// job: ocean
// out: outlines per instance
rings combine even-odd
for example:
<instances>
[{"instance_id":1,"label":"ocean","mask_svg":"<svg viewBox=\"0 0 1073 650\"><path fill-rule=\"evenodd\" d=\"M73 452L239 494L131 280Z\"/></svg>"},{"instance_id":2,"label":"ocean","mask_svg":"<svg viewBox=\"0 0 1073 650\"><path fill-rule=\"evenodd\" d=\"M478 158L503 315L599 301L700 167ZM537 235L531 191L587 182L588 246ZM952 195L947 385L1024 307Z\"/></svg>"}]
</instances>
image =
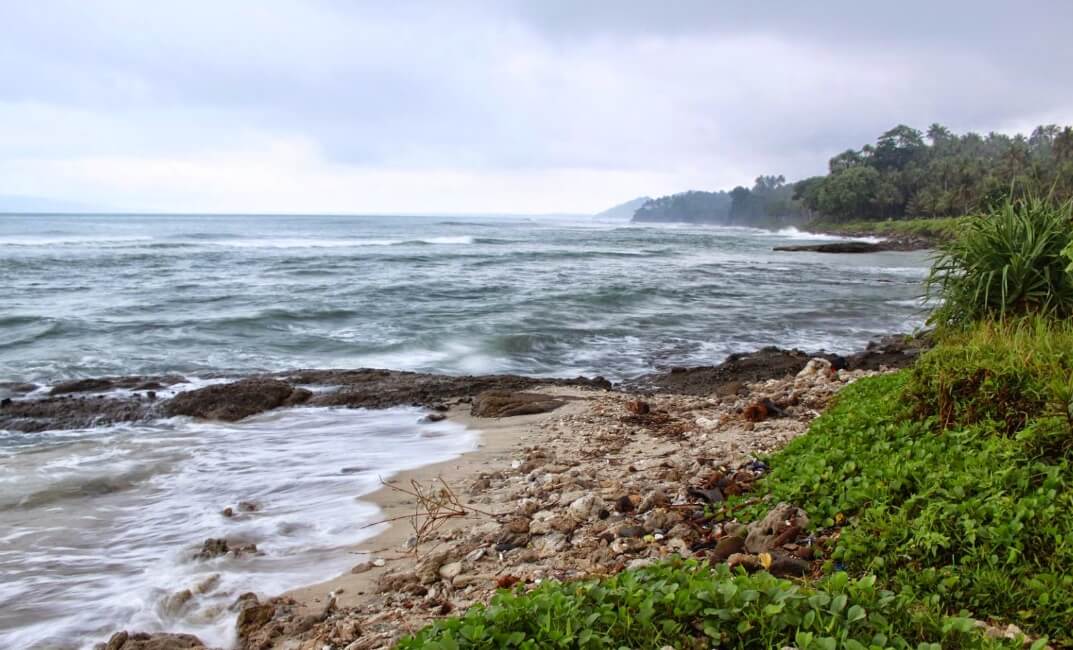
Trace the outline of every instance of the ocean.
<instances>
[{"instance_id":1,"label":"ocean","mask_svg":"<svg viewBox=\"0 0 1073 650\"><path fill-rule=\"evenodd\" d=\"M770 345L850 353L879 335L911 330L922 323L921 286L928 260L921 252L842 255L771 252L775 245L830 238L789 229L773 232L744 228L635 225L582 218L208 215L0 216L0 398L12 382L48 386L65 379L107 375L182 373L193 387L239 374L290 369L376 367L458 374L505 372L545 376L601 375L615 382L676 365L715 365L728 354ZM269 595L339 574L360 559L345 549L375 532L376 508L360 499L394 472L455 457L478 444L475 433L452 423L418 424L419 410L369 411L304 408L272 412L230 425L175 418L146 424L29 434L0 432L0 647L85 649L117 629L188 631L223 647L231 641L233 616L225 607L243 590ZM244 559L192 560L205 538L225 536L256 544L263 554ZM259 510L228 520L218 513L240 501L256 502Z\"/></svg>"}]
</instances>

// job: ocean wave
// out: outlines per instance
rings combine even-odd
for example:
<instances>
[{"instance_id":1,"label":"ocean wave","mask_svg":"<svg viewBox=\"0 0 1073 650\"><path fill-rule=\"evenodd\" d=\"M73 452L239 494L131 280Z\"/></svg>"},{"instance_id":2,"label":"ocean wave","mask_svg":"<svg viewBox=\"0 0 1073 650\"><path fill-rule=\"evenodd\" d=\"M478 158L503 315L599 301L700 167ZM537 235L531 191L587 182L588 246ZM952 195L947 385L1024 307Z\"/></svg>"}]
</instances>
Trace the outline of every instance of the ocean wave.
<instances>
[{"instance_id":1,"label":"ocean wave","mask_svg":"<svg viewBox=\"0 0 1073 650\"><path fill-rule=\"evenodd\" d=\"M784 237L803 240L828 241L839 241L846 240L861 241L871 243L879 243L885 240L884 238L869 236L858 236L850 237L819 233L814 233L800 230L795 227L787 227L774 232L776 236Z\"/></svg>"},{"instance_id":2,"label":"ocean wave","mask_svg":"<svg viewBox=\"0 0 1073 650\"><path fill-rule=\"evenodd\" d=\"M100 245L119 244L126 244L136 242L151 241L155 238L148 236L87 236L83 235L61 236L16 236L0 237L0 246L25 247L60 246L94 244Z\"/></svg>"}]
</instances>

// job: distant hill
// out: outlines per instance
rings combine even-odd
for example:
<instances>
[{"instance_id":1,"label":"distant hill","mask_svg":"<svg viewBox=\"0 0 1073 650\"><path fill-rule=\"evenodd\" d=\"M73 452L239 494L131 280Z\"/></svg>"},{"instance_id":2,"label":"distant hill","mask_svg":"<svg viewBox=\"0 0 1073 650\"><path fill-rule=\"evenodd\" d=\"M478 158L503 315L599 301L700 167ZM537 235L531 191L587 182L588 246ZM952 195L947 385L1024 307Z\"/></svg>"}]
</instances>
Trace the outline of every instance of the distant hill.
<instances>
[{"instance_id":1,"label":"distant hill","mask_svg":"<svg viewBox=\"0 0 1073 650\"><path fill-rule=\"evenodd\" d=\"M632 219L636 210L646 203L650 201L650 197L644 196L622 203L595 215L593 218L607 220L619 220L628 221Z\"/></svg>"}]
</instances>

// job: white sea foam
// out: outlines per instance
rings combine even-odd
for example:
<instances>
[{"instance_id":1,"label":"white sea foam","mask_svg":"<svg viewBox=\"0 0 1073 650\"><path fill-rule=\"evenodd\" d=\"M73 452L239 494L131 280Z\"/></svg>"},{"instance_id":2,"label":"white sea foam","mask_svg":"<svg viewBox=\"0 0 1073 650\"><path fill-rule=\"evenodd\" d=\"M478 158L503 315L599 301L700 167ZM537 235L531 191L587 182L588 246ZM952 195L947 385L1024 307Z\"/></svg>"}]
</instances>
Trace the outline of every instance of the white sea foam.
<instances>
[{"instance_id":1,"label":"white sea foam","mask_svg":"<svg viewBox=\"0 0 1073 650\"><path fill-rule=\"evenodd\" d=\"M364 526L377 519L378 509L355 498L379 487L379 477L452 457L474 447L475 434L454 423L416 424L421 412L413 408L378 411L309 408L272 412L231 425L176 419L145 425L43 435L31 453L8 454L0 471L0 530L4 531L0 554L0 648L89 648L117 629L184 631L195 634L212 646L227 647L233 640L233 616L226 607L245 590L271 595L338 574L359 560L345 548L378 531ZM195 561L192 556L207 537L257 544L262 555ZM225 518L219 511L242 500L258 503L258 511ZM168 596L187 588L195 594L185 605L168 605Z\"/></svg>"},{"instance_id":2,"label":"white sea foam","mask_svg":"<svg viewBox=\"0 0 1073 650\"><path fill-rule=\"evenodd\" d=\"M885 240L884 238L869 236L856 236L850 237L802 231L794 227L787 227L779 230L774 233L777 236L801 240L830 241L839 241L846 240L861 241L871 243L879 243Z\"/></svg>"}]
</instances>

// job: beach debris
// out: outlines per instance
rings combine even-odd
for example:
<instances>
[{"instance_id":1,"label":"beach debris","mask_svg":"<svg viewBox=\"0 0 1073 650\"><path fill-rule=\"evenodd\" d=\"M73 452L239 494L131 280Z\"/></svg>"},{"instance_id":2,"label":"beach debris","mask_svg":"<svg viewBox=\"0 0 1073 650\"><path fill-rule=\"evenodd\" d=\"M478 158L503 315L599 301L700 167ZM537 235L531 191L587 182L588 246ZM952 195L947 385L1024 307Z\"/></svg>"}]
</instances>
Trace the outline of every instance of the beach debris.
<instances>
[{"instance_id":1,"label":"beach debris","mask_svg":"<svg viewBox=\"0 0 1073 650\"><path fill-rule=\"evenodd\" d=\"M644 415L650 412L651 408L648 402L638 399L626 401L626 410L633 415Z\"/></svg>"}]
</instances>

